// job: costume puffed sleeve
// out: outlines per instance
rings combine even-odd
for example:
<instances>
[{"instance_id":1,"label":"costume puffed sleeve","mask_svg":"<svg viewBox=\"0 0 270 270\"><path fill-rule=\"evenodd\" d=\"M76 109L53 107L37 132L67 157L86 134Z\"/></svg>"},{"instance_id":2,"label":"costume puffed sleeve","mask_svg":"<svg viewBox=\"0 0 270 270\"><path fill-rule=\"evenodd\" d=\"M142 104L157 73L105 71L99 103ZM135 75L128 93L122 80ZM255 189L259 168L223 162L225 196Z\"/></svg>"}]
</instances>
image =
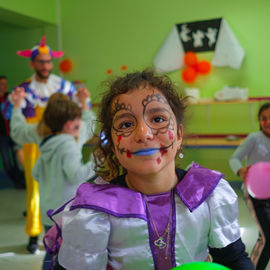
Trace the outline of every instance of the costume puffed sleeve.
<instances>
[{"instance_id":1,"label":"costume puffed sleeve","mask_svg":"<svg viewBox=\"0 0 270 270\"><path fill-rule=\"evenodd\" d=\"M105 270L107 266L107 261L108 253L107 249L110 232L110 227L109 216L105 213L87 209L80 209L69 211L65 210L62 217L62 242L58 256L59 264L66 269L79 270L88 270L93 269Z\"/></svg>"},{"instance_id":2,"label":"costume puffed sleeve","mask_svg":"<svg viewBox=\"0 0 270 270\"><path fill-rule=\"evenodd\" d=\"M226 180L222 179L221 180L207 201L209 208L210 212L211 222L209 236L209 246L213 248L222 248L234 242L240 238L240 229L238 221L238 202L237 195Z\"/></svg>"}]
</instances>

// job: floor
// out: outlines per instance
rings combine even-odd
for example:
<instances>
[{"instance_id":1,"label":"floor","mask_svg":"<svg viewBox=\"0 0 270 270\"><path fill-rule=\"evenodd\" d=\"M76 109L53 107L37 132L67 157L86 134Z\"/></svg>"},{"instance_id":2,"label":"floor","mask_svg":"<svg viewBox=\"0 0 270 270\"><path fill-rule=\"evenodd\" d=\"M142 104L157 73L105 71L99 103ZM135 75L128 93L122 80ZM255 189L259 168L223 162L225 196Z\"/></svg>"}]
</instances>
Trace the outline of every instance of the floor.
<instances>
[{"instance_id":1,"label":"floor","mask_svg":"<svg viewBox=\"0 0 270 270\"><path fill-rule=\"evenodd\" d=\"M15 189L11 186L6 186L3 188L0 187L0 233L0 269L18 270L16 269L25 270L37 270L41 269L42 261L45 253L42 245L41 236L39 241L40 247L40 254L32 255L27 252L25 248L28 238L24 232L25 220L22 213L25 209L25 190L21 190ZM242 196L242 194L239 185L233 185L239 197L239 220L241 228L242 238L247 247L247 251L250 252L257 238L257 230L254 222L250 215ZM270 265L269 263L267 270L270 270Z\"/></svg>"}]
</instances>

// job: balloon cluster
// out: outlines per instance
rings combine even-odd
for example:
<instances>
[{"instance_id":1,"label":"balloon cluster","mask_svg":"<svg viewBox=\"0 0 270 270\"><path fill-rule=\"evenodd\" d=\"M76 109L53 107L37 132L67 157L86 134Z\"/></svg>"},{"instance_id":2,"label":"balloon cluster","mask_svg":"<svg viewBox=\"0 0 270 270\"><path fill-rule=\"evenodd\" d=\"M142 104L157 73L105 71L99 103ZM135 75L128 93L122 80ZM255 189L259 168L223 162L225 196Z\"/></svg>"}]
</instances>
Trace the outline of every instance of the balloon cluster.
<instances>
[{"instance_id":1,"label":"balloon cluster","mask_svg":"<svg viewBox=\"0 0 270 270\"><path fill-rule=\"evenodd\" d=\"M182 78L185 82L190 83L194 82L197 77L198 73L204 75L208 74L209 73L211 69L211 65L209 61L204 60L200 61L199 62L197 56L194 52L188 51L190 52L186 52L184 56L184 62L187 67L182 70Z\"/></svg>"}]
</instances>

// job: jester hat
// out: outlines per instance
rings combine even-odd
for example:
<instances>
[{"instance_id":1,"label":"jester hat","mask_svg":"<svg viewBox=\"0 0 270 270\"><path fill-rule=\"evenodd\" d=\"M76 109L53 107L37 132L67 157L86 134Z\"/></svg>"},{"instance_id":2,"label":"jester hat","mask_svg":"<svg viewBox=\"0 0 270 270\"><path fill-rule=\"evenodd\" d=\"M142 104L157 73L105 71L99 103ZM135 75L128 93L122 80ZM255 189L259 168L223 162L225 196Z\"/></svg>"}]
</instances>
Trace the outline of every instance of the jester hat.
<instances>
[{"instance_id":1,"label":"jester hat","mask_svg":"<svg viewBox=\"0 0 270 270\"><path fill-rule=\"evenodd\" d=\"M24 57L32 58L30 59L32 60L39 54L49 54L54 58L58 58L63 56L64 52L62 51L55 51L51 50L49 46L46 45L46 36L43 36L40 43L39 43L31 49L29 49L21 51L17 51L17 55Z\"/></svg>"}]
</instances>

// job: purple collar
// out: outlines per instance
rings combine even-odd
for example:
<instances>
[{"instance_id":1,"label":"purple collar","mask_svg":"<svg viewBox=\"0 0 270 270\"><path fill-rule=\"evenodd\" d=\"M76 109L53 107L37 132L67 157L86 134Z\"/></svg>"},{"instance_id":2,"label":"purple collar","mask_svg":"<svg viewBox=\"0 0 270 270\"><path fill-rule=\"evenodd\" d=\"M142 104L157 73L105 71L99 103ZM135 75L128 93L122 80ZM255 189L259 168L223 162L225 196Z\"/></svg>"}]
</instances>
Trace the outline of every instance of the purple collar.
<instances>
[{"instance_id":1,"label":"purple collar","mask_svg":"<svg viewBox=\"0 0 270 270\"><path fill-rule=\"evenodd\" d=\"M109 184L99 184L83 183L78 189L74 200L70 209L85 208L101 211L119 217L128 217L139 218L147 220L147 217L144 202L142 194L121 186ZM200 166L195 162L175 188L176 192L187 207L191 212L201 205L211 194L219 182L223 175L219 172L213 171Z\"/></svg>"},{"instance_id":2,"label":"purple collar","mask_svg":"<svg viewBox=\"0 0 270 270\"><path fill-rule=\"evenodd\" d=\"M187 172L183 178L175 188L177 193L183 202L191 212L201 205L211 194L218 184L220 180L224 175L219 172L215 171L202 167L198 163L193 163L191 168Z\"/></svg>"}]
</instances>

